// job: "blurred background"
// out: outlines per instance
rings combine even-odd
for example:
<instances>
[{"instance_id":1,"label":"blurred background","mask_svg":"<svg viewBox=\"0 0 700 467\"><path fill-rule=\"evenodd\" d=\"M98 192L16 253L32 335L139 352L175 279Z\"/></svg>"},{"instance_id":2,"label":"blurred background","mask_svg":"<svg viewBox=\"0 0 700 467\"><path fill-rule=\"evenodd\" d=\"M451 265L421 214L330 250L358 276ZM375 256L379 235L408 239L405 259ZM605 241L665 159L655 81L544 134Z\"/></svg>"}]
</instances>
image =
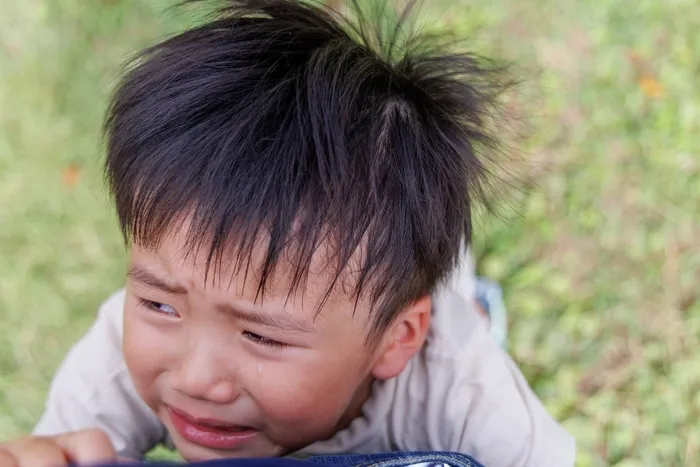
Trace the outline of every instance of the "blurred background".
<instances>
[{"instance_id":1,"label":"blurred background","mask_svg":"<svg viewBox=\"0 0 700 467\"><path fill-rule=\"evenodd\" d=\"M517 62L528 90L527 97L512 102L528 119L528 136L517 143L533 185L511 196L496 217L479 217L475 250L479 256L479 272L503 283L510 314L510 351L547 407L579 439L579 466L700 466L700 306L697 287L700 269L700 135L700 4L695 0L425 0L423 8L444 27L468 36L475 51ZM168 8L176 2L157 0L0 0L0 440L29 431L40 415L51 376L68 349L87 329L101 300L123 284L125 254L114 215L102 183L100 124L107 100L123 62L138 49L188 25L193 18Z\"/></svg>"}]
</instances>

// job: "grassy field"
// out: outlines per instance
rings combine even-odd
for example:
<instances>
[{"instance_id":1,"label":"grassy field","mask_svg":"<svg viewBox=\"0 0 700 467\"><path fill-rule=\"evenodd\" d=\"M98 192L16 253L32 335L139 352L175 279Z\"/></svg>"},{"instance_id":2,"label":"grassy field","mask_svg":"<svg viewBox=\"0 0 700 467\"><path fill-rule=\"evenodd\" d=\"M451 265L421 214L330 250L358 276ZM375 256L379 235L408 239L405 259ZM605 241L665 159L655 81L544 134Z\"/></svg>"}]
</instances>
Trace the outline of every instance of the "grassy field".
<instances>
[{"instance_id":1,"label":"grassy field","mask_svg":"<svg viewBox=\"0 0 700 467\"><path fill-rule=\"evenodd\" d=\"M579 441L579 466L700 466L700 306L697 289L700 267L700 106L699 72L700 6L695 0L492 0L488 2L427 0L426 7L448 27L471 35L475 49L519 62L530 91L514 104L530 116L530 136L519 144L527 160L527 173L536 185L511 199L499 218L480 218L477 244L480 272L503 282L511 315L511 352L542 399ZM120 65L131 52L181 27L186 21L165 10L169 2L138 0L84 1L0 0L0 341L0 439L28 431L39 416L52 373L69 347L88 328L99 302L122 284L125 255L100 175L100 120Z\"/></svg>"}]
</instances>

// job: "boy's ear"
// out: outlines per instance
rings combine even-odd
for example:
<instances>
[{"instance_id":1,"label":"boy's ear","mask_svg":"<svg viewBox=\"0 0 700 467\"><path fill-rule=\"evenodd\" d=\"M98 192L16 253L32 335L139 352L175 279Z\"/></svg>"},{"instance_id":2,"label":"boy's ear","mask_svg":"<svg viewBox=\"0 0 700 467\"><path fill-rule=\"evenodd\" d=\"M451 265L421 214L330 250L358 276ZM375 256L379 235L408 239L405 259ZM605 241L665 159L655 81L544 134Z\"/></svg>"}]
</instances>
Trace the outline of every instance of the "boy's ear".
<instances>
[{"instance_id":1,"label":"boy's ear","mask_svg":"<svg viewBox=\"0 0 700 467\"><path fill-rule=\"evenodd\" d=\"M377 361L372 369L372 373L375 378L384 380L395 377L401 373L411 358L423 347L430 324L432 304L430 296L426 295L415 301L406 308L388 330L385 335L379 348L380 352Z\"/></svg>"}]
</instances>

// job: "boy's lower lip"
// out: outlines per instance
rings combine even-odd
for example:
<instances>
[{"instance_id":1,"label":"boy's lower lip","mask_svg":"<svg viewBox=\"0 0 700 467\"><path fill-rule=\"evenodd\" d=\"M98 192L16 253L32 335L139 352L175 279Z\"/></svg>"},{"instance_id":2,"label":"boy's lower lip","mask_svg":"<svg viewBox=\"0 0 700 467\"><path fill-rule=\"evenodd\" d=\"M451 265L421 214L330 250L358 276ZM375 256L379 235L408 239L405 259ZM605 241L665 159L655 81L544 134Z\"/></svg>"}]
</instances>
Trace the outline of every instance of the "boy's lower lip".
<instances>
[{"instance_id":1,"label":"boy's lower lip","mask_svg":"<svg viewBox=\"0 0 700 467\"><path fill-rule=\"evenodd\" d=\"M175 429L181 437L193 443L201 446L219 450L229 450L237 448L248 441L256 435L257 431L253 429L244 427L240 430L233 428L229 429L225 428L199 424L189 418L184 414L168 406L168 415Z\"/></svg>"}]
</instances>

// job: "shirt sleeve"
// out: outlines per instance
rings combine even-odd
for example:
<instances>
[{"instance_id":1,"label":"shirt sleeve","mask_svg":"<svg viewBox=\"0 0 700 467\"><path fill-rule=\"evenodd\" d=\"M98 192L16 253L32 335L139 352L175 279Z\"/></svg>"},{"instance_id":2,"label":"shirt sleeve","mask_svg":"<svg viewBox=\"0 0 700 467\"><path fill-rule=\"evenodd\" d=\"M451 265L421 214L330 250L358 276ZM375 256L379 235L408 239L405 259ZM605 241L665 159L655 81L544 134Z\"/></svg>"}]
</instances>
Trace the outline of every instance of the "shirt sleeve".
<instances>
[{"instance_id":1,"label":"shirt sleeve","mask_svg":"<svg viewBox=\"0 0 700 467\"><path fill-rule=\"evenodd\" d=\"M476 312L473 301L473 288L464 287L466 282L473 281L473 270L465 262L444 289L434 299L434 319L429 343L420 359L421 365L416 366L417 376L424 380L422 392L426 402L425 417L432 433L426 433L433 441L431 447L469 454L487 466L512 467L573 467L575 462L575 441L564 428L550 416L512 359L489 335L486 321Z\"/></svg>"},{"instance_id":2,"label":"shirt sleeve","mask_svg":"<svg viewBox=\"0 0 700 467\"><path fill-rule=\"evenodd\" d=\"M70 351L59 367L51 384L45 410L34 430L33 435L48 436L90 428L99 428L107 434L119 456L135 459L140 459L165 438L165 429L151 410L143 402L137 394L123 360L121 346L124 293L120 291L108 299L99 309L97 319L87 333Z\"/></svg>"},{"instance_id":3,"label":"shirt sleeve","mask_svg":"<svg viewBox=\"0 0 700 467\"><path fill-rule=\"evenodd\" d=\"M456 353L457 358L447 358L443 355L432 355L428 364L433 397L441 398L444 402L434 413L443 421L442 430L448 449L472 455L485 465L508 467L573 467L575 459L575 442L565 429L550 416L541 402L532 390L515 363L490 337L485 326L479 323L472 330L464 345ZM439 426L436 419L434 426Z\"/></svg>"},{"instance_id":4,"label":"shirt sleeve","mask_svg":"<svg viewBox=\"0 0 700 467\"><path fill-rule=\"evenodd\" d=\"M450 437L455 451L471 454L486 465L496 465L506 467L573 467L575 460L575 440L547 412L544 406L533 392L516 366L508 356L504 354L493 358L485 357L482 362L489 367L478 380L466 377L456 381L449 391L446 417L451 420L456 430ZM494 354L502 353L499 347L491 349Z\"/></svg>"}]
</instances>

